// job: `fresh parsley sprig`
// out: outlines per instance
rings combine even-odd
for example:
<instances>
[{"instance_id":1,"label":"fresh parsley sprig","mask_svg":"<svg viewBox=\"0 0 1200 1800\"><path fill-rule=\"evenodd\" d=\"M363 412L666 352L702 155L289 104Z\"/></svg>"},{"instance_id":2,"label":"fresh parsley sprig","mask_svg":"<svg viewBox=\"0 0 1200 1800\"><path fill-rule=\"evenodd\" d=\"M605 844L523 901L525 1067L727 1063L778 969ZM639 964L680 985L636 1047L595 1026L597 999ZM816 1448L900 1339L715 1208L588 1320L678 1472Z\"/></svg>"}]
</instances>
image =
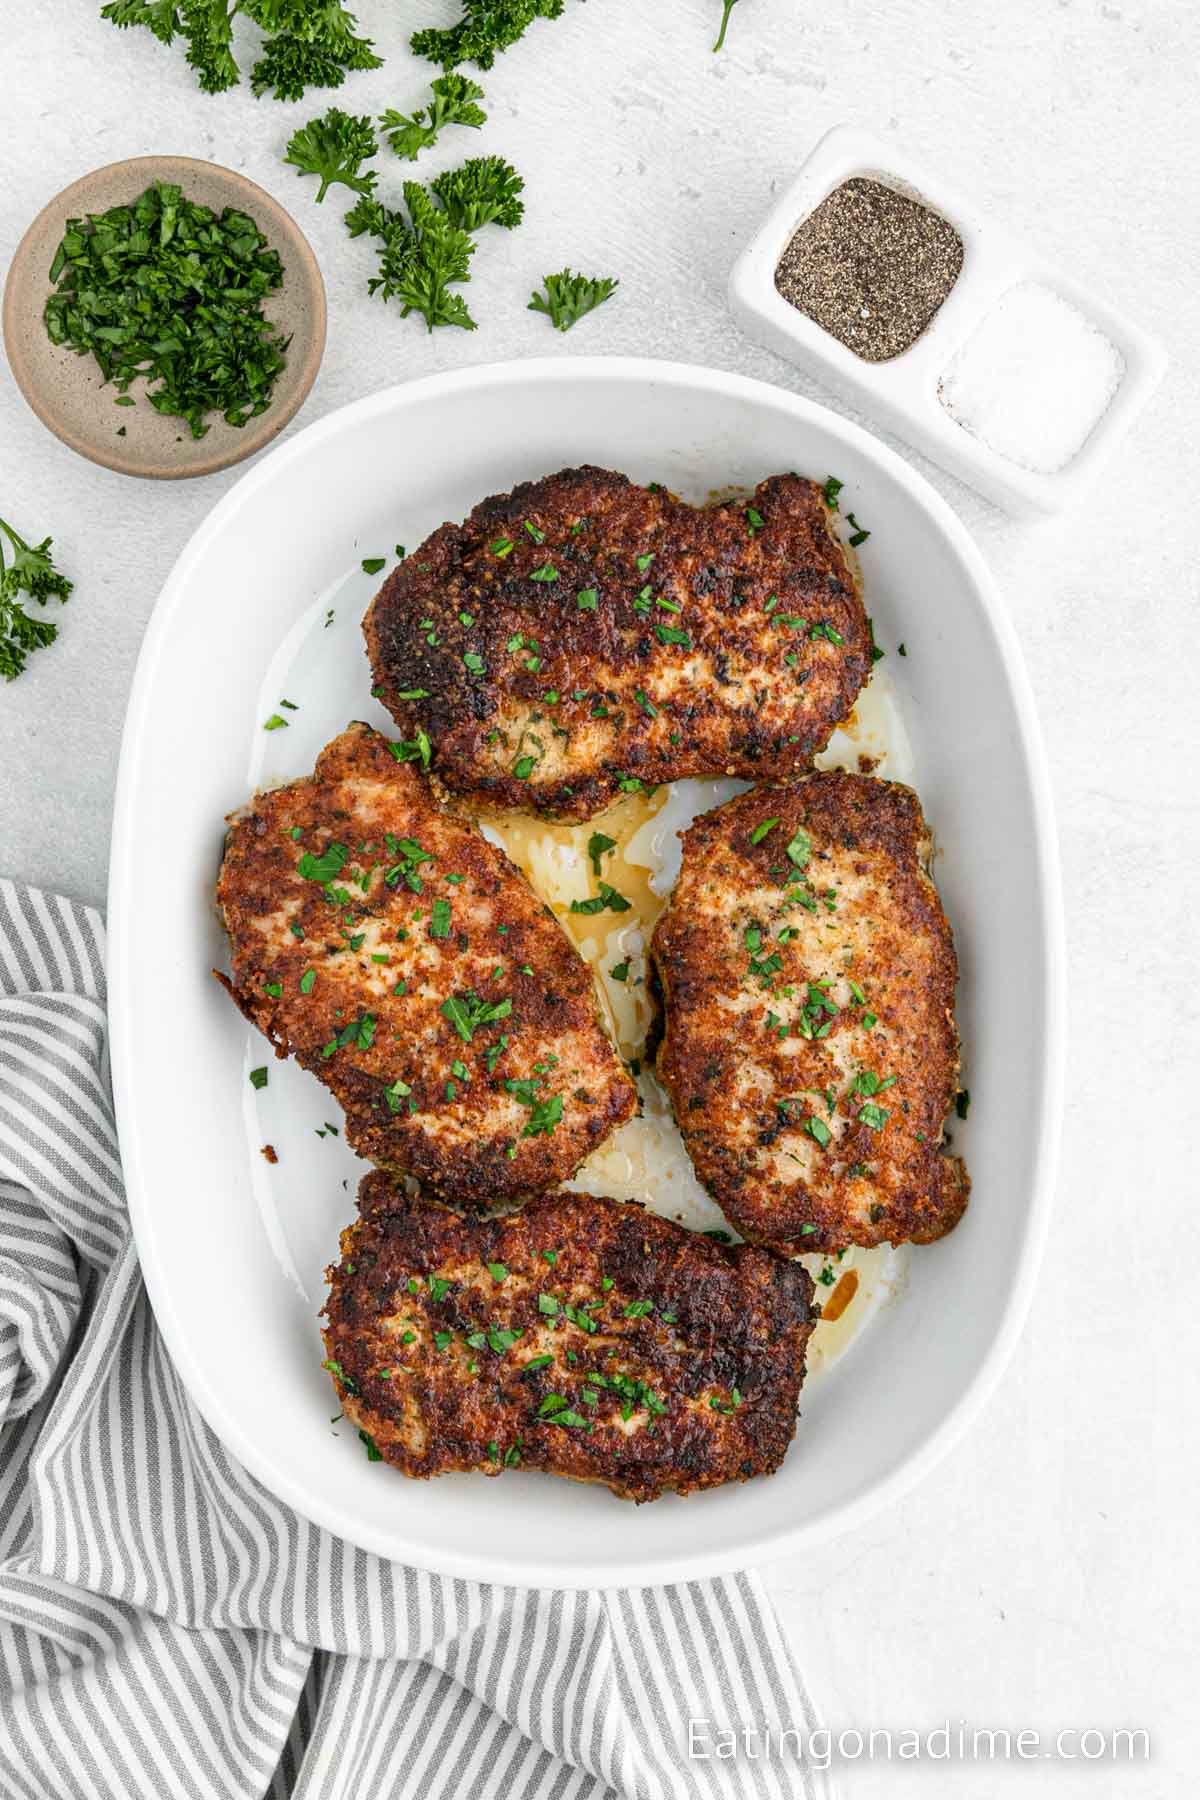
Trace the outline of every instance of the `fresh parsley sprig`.
<instances>
[{"instance_id":1,"label":"fresh parsley sprig","mask_svg":"<svg viewBox=\"0 0 1200 1800\"><path fill-rule=\"evenodd\" d=\"M452 224L468 232L475 232L486 224L494 222L509 230L520 223L524 213L524 204L518 197L525 183L512 166L501 157L493 155L469 160L460 167L438 176L430 186Z\"/></svg>"},{"instance_id":2,"label":"fresh parsley sprig","mask_svg":"<svg viewBox=\"0 0 1200 1800\"><path fill-rule=\"evenodd\" d=\"M240 12L257 24L266 38L251 71L251 87L256 96L268 91L281 100L299 100L308 87L340 86L347 72L382 66L369 41L356 35L354 14L334 0L193 0L112 0L101 8L101 16L120 27L143 26L167 47L179 36L185 44L185 56L204 92L217 93L237 85L241 73L232 48L234 15Z\"/></svg>"},{"instance_id":3,"label":"fresh parsley sprig","mask_svg":"<svg viewBox=\"0 0 1200 1800\"><path fill-rule=\"evenodd\" d=\"M449 73L431 81L431 99L427 107L417 109L411 116L389 109L380 116L379 123L394 153L403 160L415 161L422 150L433 146L443 128L453 125L477 129L485 123L487 115L476 102L484 98L484 90L468 78L454 73Z\"/></svg>"},{"instance_id":4,"label":"fresh parsley sprig","mask_svg":"<svg viewBox=\"0 0 1200 1800\"><path fill-rule=\"evenodd\" d=\"M296 167L300 175L317 175L321 182L315 201L322 203L331 184L341 184L361 195L371 194L377 179L375 172L360 173L362 163L377 155L378 145L370 118L349 115L334 106L297 130L289 141L284 161Z\"/></svg>"},{"instance_id":5,"label":"fresh parsley sprig","mask_svg":"<svg viewBox=\"0 0 1200 1800\"><path fill-rule=\"evenodd\" d=\"M402 316L415 311L425 319L428 329L449 325L471 330L477 327L461 295L449 290L468 281L475 245L471 232L491 221L511 229L523 215L521 176L500 157L476 158L440 177L429 188L412 180L403 185L406 214L386 207L371 194L364 195L345 217L351 236L370 234L379 242L379 272L368 282L369 292L400 301Z\"/></svg>"},{"instance_id":6,"label":"fresh parsley sprig","mask_svg":"<svg viewBox=\"0 0 1200 1800\"><path fill-rule=\"evenodd\" d=\"M556 274L544 276L544 293L534 291L527 309L545 314L556 329L566 332L581 318L611 297L620 282L615 278L589 278L572 272L569 267Z\"/></svg>"},{"instance_id":7,"label":"fresh parsley sprig","mask_svg":"<svg viewBox=\"0 0 1200 1800\"><path fill-rule=\"evenodd\" d=\"M403 190L409 217L386 207L371 196L364 196L345 216L352 237L369 233L379 241L378 273L368 281L369 292L400 301L402 317L414 311L424 317L428 329L450 325L473 331L477 327L461 296L450 292L450 288L468 280L470 259L476 247L467 233L451 223L420 183L406 182Z\"/></svg>"},{"instance_id":8,"label":"fresh parsley sprig","mask_svg":"<svg viewBox=\"0 0 1200 1800\"><path fill-rule=\"evenodd\" d=\"M409 42L413 53L450 69L471 60L484 70L492 68L496 56L516 43L536 19L558 19L564 11L565 0L462 0L463 17L449 28L428 28L415 32Z\"/></svg>"},{"instance_id":9,"label":"fresh parsley sprig","mask_svg":"<svg viewBox=\"0 0 1200 1800\"><path fill-rule=\"evenodd\" d=\"M11 682L23 671L29 654L54 642L58 628L53 621L28 614L21 600L22 594L44 606L53 598L65 603L74 584L54 566L50 551L52 539L48 537L32 546L11 526L0 518L0 675Z\"/></svg>"}]
</instances>

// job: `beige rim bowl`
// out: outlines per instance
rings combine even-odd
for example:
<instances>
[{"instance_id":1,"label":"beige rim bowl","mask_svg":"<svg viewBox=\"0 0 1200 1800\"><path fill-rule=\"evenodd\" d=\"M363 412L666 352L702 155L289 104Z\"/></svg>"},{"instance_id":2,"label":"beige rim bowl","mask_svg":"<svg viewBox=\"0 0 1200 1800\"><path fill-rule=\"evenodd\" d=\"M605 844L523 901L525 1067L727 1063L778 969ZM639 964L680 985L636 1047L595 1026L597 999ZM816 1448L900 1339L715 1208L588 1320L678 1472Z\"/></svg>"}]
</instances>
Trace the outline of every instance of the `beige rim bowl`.
<instances>
[{"instance_id":1,"label":"beige rim bowl","mask_svg":"<svg viewBox=\"0 0 1200 1800\"><path fill-rule=\"evenodd\" d=\"M22 238L9 269L3 300L4 345L14 378L34 412L67 446L93 461L121 473L153 479L178 479L214 473L247 457L271 441L294 416L312 388L322 356L326 337L326 300L322 277L311 247L290 215L263 188L229 169L193 158L158 156L129 159L100 168L67 187L42 210ZM284 264L283 286L264 300L264 312L291 341L267 411L238 428L212 413L207 433L196 441L184 421L158 413L145 401L143 380L130 386L134 407L116 406L117 389L104 381L94 358L50 343L42 313L51 290L49 271L68 219L132 202L157 180L178 184L189 199L219 211L230 205L252 216Z\"/></svg>"}]
</instances>

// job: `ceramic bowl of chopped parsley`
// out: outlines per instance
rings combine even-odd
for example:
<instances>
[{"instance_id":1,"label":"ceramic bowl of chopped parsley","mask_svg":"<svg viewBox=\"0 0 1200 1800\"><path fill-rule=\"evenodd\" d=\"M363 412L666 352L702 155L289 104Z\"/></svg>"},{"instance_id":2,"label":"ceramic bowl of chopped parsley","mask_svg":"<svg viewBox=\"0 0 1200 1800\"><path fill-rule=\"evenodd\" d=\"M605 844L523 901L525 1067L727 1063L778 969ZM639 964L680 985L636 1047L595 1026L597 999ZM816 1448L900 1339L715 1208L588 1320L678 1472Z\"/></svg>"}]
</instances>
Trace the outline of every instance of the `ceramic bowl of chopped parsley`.
<instances>
[{"instance_id":1,"label":"ceramic bowl of chopped parsley","mask_svg":"<svg viewBox=\"0 0 1200 1800\"><path fill-rule=\"evenodd\" d=\"M325 345L326 309L323 280L309 243L286 211L255 183L221 166L183 157L143 157L103 167L66 188L31 224L12 261L4 293L3 330L9 364L26 399L43 423L80 455L123 473L166 480L216 472L261 448L290 421L311 389Z\"/></svg>"}]
</instances>

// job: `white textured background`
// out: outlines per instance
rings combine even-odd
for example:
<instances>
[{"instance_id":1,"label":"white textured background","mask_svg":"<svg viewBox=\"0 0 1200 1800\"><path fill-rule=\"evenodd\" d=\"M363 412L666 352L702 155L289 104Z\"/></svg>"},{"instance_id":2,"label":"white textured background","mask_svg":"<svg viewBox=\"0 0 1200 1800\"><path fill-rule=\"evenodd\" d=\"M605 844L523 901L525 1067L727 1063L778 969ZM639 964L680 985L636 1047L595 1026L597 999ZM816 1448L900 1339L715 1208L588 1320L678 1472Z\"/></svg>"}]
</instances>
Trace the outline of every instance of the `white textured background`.
<instances>
[{"instance_id":1,"label":"white textured background","mask_svg":"<svg viewBox=\"0 0 1200 1800\"><path fill-rule=\"evenodd\" d=\"M99 21L99 0L5 1L0 63L0 261L47 198L91 167L126 155L168 151L212 158L244 171L292 207L318 252L330 293L330 341L317 387L292 429L383 384L435 369L550 352L654 353L739 370L827 399L794 369L743 340L723 300L728 266L772 194L826 126L850 119L906 147L1164 339L1173 363L1160 395L1079 513L1048 525L1016 525L934 470L994 566L1022 635L1054 769L1065 868L1071 965L1072 1039L1059 1210L1027 1333L1005 1382L964 1443L907 1501L814 1557L775 1566L768 1579L827 1718L837 1726L1148 1726L1153 1760L1131 1770L1100 1764L844 1766L848 1800L907 1793L975 1800L1011 1793L1151 1800L1200 1792L1196 1230L1200 852L1195 784L1200 292L1200 15L1182 0L819 0L739 0L723 57L709 54L718 0L570 0L564 23L539 26L484 79L491 122L482 134L449 134L421 174L482 150L505 152L527 176L527 224L481 245L469 298L481 330L427 336L364 294L367 249L344 238L337 199L322 208L279 158L293 125L324 106L199 94L179 54ZM4 370L0 404L0 512L31 532L50 531L77 586L57 644L0 694L0 870L102 901L112 792L125 696L148 614L177 552L238 471L182 485L139 484L75 459L29 413ZM449 21L452 0L360 0L360 19L389 60L335 97L356 112L417 105L427 72L403 47L415 23ZM622 277L620 297L563 339L523 306L541 273L565 263ZM214 729L181 711L180 731Z\"/></svg>"}]
</instances>

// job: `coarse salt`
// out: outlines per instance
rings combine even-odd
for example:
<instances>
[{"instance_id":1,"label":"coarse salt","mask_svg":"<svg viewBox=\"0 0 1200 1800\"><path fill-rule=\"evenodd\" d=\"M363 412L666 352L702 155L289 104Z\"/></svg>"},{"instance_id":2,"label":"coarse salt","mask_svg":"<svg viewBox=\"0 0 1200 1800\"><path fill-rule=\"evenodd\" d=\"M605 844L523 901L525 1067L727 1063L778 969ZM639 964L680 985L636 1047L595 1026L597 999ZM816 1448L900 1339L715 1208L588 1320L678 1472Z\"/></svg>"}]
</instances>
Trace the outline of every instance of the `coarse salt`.
<instances>
[{"instance_id":1,"label":"coarse salt","mask_svg":"<svg viewBox=\"0 0 1200 1800\"><path fill-rule=\"evenodd\" d=\"M1126 370L1122 352L1077 308L1045 284L1024 281L1008 290L955 354L938 383L940 403L957 423L997 453L1033 472L1050 473L1063 469L1079 452L1115 397Z\"/></svg>"}]
</instances>

